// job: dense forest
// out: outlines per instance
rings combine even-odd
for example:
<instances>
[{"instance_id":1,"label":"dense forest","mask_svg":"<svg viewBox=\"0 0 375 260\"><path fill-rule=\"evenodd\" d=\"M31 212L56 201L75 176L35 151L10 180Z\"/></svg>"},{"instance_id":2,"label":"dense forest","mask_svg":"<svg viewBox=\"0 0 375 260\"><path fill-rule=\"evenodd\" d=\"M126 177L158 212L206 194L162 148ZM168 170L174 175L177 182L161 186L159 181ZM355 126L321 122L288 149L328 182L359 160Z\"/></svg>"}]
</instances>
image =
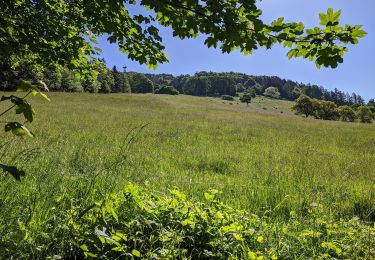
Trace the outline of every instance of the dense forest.
<instances>
[{"instance_id":1,"label":"dense forest","mask_svg":"<svg viewBox=\"0 0 375 260\"><path fill-rule=\"evenodd\" d=\"M215 96L219 97L224 95L237 96L241 93L249 92L255 95L263 95L286 100L295 100L302 94L318 100L324 100L333 102L339 106L357 104L361 105L365 104L365 100L359 95L355 93L350 94L337 89L329 90L321 86L300 83L275 76L253 76L242 73L230 72L225 72L221 73L201 71L191 75L183 75L175 76L171 74L146 74L122 71L115 66L111 69L107 68L106 63L104 59L98 59L91 62L90 70L78 73L63 67L53 71L33 66L26 63L13 68L5 62L0 62L0 90L5 91L14 91L19 81L25 79L41 80L45 82L51 91L76 92L109 93L139 93L176 94L180 93L197 96Z\"/></svg>"}]
</instances>

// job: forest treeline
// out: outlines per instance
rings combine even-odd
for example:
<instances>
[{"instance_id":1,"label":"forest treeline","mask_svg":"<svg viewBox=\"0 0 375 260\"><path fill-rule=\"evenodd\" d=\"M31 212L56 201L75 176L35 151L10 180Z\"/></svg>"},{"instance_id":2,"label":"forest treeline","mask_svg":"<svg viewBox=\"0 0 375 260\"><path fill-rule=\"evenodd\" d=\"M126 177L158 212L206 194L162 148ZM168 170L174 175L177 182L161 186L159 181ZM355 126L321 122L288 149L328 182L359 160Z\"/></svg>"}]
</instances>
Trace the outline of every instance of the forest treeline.
<instances>
[{"instance_id":1,"label":"forest treeline","mask_svg":"<svg viewBox=\"0 0 375 260\"><path fill-rule=\"evenodd\" d=\"M364 105L365 101L361 96L355 93L350 94L337 89L329 90L321 86L300 83L275 76L253 76L242 73L230 72L225 72L221 73L200 71L192 75L183 75L175 76L171 74L146 74L121 71L115 66L110 69L107 67L104 59L99 59L92 62L90 71L84 72L90 76L83 77L78 73L62 67L53 71L46 69L37 68L34 66L26 64L21 64L15 68L11 68L5 61L0 61L0 91L15 91L19 81L23 79L41 80L45 82L51 91L76 92L109 93L145 93L176 94L180 93L197 96L221 96L226 95L233 96L237 96L243 93L251 93L252 96L259 95L263 95L293 101L303 94L313 99L331 101L339 106L359 104Z\"/></svg>"},{"instance_id":2,"label":"forest treeline","mask_svg":"<svg viewBox=\"0 0 375 260\"><path fill-rule=\"evenodd\" d=\"M157 86L170 85L174 87L181 93L199 96L214 96L229 95L234 96L244 92L254 92L258 95L267 95L267 89L271 88L275 88L279 91L272 97L277 98L294 101L302 94L315 99L331 101L339 105L365 104L364 98L358 94L354 93L349 93L341 91L336 88L333 90L329 90L321 86L300 83L290 80L283 79L276 76L253 76L242 73L230 72L224 72L220 73L203 71L198 72L193 75L186 75L174 76L170 74L144 74Z\"/></svg>"}]
</instances>

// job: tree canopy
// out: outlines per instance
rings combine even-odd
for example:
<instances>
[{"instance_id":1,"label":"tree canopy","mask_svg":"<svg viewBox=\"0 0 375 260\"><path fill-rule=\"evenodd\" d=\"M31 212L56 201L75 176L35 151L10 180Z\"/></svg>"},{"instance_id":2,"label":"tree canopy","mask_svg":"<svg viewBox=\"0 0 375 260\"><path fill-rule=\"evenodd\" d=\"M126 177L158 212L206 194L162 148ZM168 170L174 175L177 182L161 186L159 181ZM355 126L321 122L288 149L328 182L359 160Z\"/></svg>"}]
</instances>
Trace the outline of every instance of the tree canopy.
<instances>
[{"instance_id":1,"label":"tree canopy","mask_svg":"<svg viewBox=\"0 0 375 260\"><path fill-rule=\"evenodd\" d=\"M313 28L306 28L302 22L286 22L282 16L269 24L261 20L262 11L257 7L256 0L200 0L159 0L77 0L73 1L59 0L42 0L38 1L28 0L0 0L0 58L15 66L26 59L44 67L51 67L62 65L72 68L81 68L81 71L86 72L85 67L92 57L100 53L100 49L95 47L96 37L106 35L109 42L118 44L120 50L131 59L155 68L158 63L168 62L157 25L171 27L174 35L182 39L195 37L200 34L206 36L205 43L208 47L219 47L225 54L238 49L246 55L259 48L270 48L279 42L289 49L288 58L303 57L315 62L317 66L334 67L343 61L344 53L348 51L348 44L358 44L358 39L365 36L366 32L361 29L361 25L340 25L340 12L329 8L326 13L319 14L320 25ZM149 15L129 13L129 5L140 5L150 11Z\"/></svg>"}]
</instances>

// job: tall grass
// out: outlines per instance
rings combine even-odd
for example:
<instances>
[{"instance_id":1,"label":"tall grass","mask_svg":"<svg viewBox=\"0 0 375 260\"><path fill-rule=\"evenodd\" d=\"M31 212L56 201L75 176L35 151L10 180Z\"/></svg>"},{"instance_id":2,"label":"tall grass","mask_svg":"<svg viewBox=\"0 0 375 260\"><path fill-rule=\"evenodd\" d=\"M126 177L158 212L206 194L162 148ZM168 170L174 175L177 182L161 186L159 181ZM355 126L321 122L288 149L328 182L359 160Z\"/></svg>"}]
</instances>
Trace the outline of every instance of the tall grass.
<instances>
[{"instance_id":1,"label":"tall grass","mask_svg":"<svg viewBox=\"0 0 375 260\"><path fill-rule=\"evenodd\" d=\"M268 212L276 219L285 219L292 210L303 215L312 203L324 204L335 216L347 218L357 216L366 221L375 221L375 125L314 120L295 116L289 109L291 102L265 99L256 99L249 105L215 99L184 96L144 95L105 95L50 93L52 101L48 104L35 98L31 101L37 112L36 119L30 127L36 135L36 139L18 140L2 132L1 143L12 141L1 148L3 162L15 162L28 173L21 183L17 183L9 176L1 174L0 191L1 204L0 209L0 236L12 231L12 227L19 222L38 221L49 217L48 210L56 199L63 194L67 194L84 205L89 205L96 199L104 198L108 193L121 190L125 184L131 181L150 188L156 192L166 193L168 188L176 187L192 198L200 198L207 190L214 188L222 191L220 199L234 207L260 214ZM18 158L12 158L24 150Z\"/></svg>"}]
</instances>

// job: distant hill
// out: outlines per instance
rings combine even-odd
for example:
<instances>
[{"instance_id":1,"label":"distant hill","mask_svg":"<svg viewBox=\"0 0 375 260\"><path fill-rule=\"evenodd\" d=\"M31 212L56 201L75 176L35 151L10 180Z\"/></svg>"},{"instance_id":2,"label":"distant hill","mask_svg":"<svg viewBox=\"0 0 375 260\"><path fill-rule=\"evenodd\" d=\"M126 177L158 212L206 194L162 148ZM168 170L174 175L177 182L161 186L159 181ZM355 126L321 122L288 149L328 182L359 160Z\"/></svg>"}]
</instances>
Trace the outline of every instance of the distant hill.
<instances>
[{"instance_id":1,"label":"distant hill","mask_svg":"<svg viewBox=\"0 0 375 260\"><path fill-rule=\"evenodd\" d=\"M334 102L338 105L364 104L365 102L361 96L355 93L348 93L335 89L331 91L321 86L310 84L299 83L295 81L274 76L253 76L242 73L230 72L225 72L221 73L201 71L191 75L183 75L175 76L171 74L145 74L154 84L156 88L163 85L169 85L173 86L182 93L201 96L203 92L205 96L228 95L236 95L254 88L258 95L262 95L267 87L276 87L280 93L280 98L293 101L302 93L310 97L321 100L326 100ZM192 88L191 81L196 82ZM196 91L190 91L193 87ZM190 85L186 86L188 82Z\"/></svg>"}]
</instances>

